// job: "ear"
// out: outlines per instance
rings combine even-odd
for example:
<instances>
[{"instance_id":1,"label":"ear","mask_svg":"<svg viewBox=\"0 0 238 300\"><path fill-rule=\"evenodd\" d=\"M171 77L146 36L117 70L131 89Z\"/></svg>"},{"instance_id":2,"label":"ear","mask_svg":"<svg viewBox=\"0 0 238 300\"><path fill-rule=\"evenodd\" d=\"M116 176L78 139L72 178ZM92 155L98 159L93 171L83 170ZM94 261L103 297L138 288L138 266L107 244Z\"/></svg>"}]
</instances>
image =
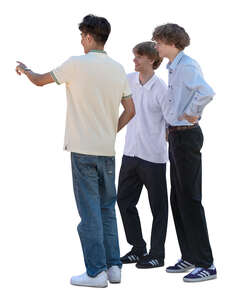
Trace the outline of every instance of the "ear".
<instances>
[{"instance_id":1,"label":"ear","mask_svg":"<svg viewBox=\"0 0 238 300\"><path fill-rule=\"evenodd\" d=\"M93 37L89 34L88 33L86 37L88 42L91 43L93 41Z\"/></svg>"},{"instance_id":2,"label":"ear","mask_svg":"<svg viewBox=\"0 0 238 300\"><path fill-rule=\"evenodd\" d=\"M150 60L150 64L153 65L155 61L156 60Z\"/></svg>"}]
</instances>

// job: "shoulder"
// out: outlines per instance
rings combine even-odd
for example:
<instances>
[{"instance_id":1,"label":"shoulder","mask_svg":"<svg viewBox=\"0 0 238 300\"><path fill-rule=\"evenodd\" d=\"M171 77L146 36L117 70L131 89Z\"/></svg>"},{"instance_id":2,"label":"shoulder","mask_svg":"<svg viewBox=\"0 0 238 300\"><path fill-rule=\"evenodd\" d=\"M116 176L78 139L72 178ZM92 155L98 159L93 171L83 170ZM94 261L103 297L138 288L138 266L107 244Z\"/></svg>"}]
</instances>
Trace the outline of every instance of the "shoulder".
<instances>
[{"instance_id":1,"label":"shoulder","mask_svg":"<svg viewBox=\"0 0 238 300\"><path fill-rule=\"evenodd\" d=\"M131 72L133 73L128 73L127 75L127 79L131 87L137 83L138 81L138 73L136 72Z\"/></svg>"},{"instance_id":2,"label":"shoulder","mask_svg":"<svg viewBox=\"0 0 238 300\"><path fill-rule=\"evenodd\" d=\"M131 80L136 79L137 75L137 72L131 72L133 73L128 73L127 76L128 80Z\"/></svg>"},{"instance_id":3,"label":"shoulder","mask_svg":"<svg viewBox=\"0 0 238 300\"><path fill-rule=\"evenodd\" d=\"M105 55L104 58L107 62L109 65L110 63L112 67L113 66L119 70L125 73L125 71L123 65L109 56L107 55Z\"/></svg>"},{"instance_id":4,"label":"shoulder","mask_svg":"<svg viewBox=\"0 0 238 300\"><path fill-rule=\"evenodd\" d=\"M181 60L181 67L184 69L194 69L192 68L200 70L200 66L196 60L185 54L184 55Z\"/></svg>"},{"instance_id":5,"label":"shoulder","mask_svg":"<svg viewBox=\"0 0 238 300\"><path fill-rule=\"evenodd\" d=\"M72 65L77 64L86 60L86 55L82 55L80 56L70 56L66 62L67 62L67 63Z\"/></svg>"},{"instance_id":6,"label":"shoulder","mask_svg":"<svg viewBox=\"0 0 238 300\"><path fill-rule=\"evenodd\" d=\"M166 92L167 90L167 86L164 80L160 78L157 76L156 75L155 85L156 89L162 91Z\"/></svg>"}]
</instances>

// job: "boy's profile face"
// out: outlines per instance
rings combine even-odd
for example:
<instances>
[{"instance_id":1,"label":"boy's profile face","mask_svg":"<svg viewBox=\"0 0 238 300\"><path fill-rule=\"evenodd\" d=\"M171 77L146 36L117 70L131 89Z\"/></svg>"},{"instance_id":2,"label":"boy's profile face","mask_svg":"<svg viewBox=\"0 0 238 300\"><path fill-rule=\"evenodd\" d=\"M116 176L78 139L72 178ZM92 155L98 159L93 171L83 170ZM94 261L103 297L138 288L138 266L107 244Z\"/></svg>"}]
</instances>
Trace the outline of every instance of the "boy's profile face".
<instances>
[{"instance_id":1,"label":"boy's profile face","mask_svg":"<svg viewBox=\"0 0 238 300\"><path fill-rule=\"evenodd\" d=\"M159 52L159 56L162 58L166 57L167 58L168 58L172 51L173 52L175 48L175 46L173 45L169 45L164 42L165 41L159 40L155 40L156 44L155 45L156 50Z\"/></svg>"},{"instance_id":2,"label":"boy's profile face","mask_svg":"<svg viewBox=\"0 0 238 300\"><path fill-rule=\"evenodd\" d=\"M153 60L152 60L145 55L140 55L135 52L134 53L134 57L133 61L135 65L135 71L140 72L151 70L153 70Z\"/></svg>"}]
</instances>

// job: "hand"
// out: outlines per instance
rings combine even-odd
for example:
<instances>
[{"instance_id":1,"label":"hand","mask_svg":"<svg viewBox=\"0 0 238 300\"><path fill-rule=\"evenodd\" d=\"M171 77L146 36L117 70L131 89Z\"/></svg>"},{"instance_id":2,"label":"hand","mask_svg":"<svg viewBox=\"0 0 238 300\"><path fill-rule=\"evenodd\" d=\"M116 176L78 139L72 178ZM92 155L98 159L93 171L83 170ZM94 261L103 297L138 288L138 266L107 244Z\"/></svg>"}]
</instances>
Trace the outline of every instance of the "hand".
<instances>
[{"instance_id":1,"label":"hand","mask_svg":"<svg viewBox=\"0 0 238 300\"><path fill-rule=\"evenodd\" d=\"M27 69L26 65L18 61L17 60L18 66L16 68L16 72L19 76L20 75L23 73L24 75L25 71L26 67Z\"/></svg>"},{"instance_id":2,"label":"hand","mask_svg":"<svg viewBox=\"0 0 238 300\"><path fill-rule=\"evenodd\" d=\"M166 128L165 138L168 143L169 130L170 129Z\"/></svg>"},{"instance_id":3,"label":"hand","mask_svg":"<svg viewBox=\"0 0 238 300\"><path fill-rule=\"evenodd\" d=\"M183 115L178 118L178 120L186 120L190 123L194 124L198 122L199 118L199 116L193 116L187 115L185 112Z\"/></svg>"}]
</instances>

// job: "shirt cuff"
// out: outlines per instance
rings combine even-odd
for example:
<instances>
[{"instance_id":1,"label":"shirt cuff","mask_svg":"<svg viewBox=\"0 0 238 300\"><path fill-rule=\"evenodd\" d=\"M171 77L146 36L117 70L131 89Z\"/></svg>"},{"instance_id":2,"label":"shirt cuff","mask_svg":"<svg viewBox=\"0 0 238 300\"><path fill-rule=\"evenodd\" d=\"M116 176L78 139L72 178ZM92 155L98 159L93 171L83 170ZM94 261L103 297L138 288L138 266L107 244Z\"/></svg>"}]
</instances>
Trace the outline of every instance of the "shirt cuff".
<instances>
[{"instance_id":1,"label":"shirt cuff","mask_svg":"<svg viewBox=\"0 0 238 300\"><path fill-rule=\"evenodd\" d=\"M123 100L128 99L132 97L132 94L125 96L122 97Z\"/></svg>"},{"instance_id":2,"label":"shirt cuff","mask_svg":"<svg viewBox=\"0 0 238 300\"><path fill-rule=\"evenodd\" d=\"M55 82L59 85L60 85L60 83L56 77L53 71L50 72L50 73Z\"/></svg>"}]
</instances>

